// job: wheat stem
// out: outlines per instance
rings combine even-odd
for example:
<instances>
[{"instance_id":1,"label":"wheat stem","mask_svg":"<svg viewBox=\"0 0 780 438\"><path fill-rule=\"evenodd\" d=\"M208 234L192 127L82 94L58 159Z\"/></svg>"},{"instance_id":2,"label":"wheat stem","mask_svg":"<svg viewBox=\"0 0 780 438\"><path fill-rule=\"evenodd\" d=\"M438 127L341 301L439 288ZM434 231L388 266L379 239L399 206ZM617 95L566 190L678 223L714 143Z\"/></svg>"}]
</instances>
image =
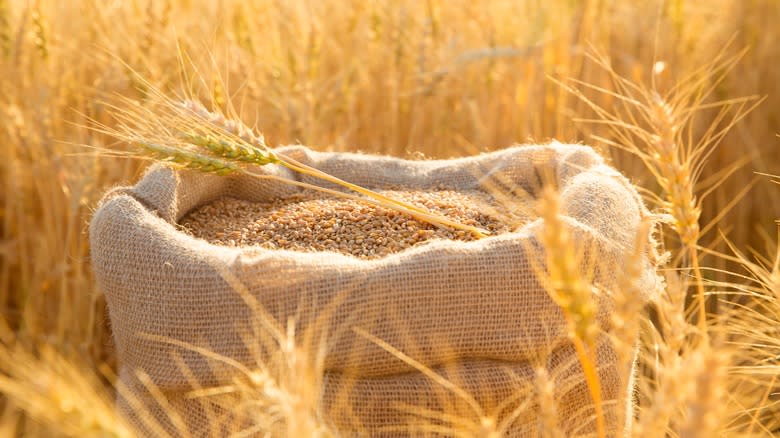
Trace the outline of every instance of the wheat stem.
<instances>
[{"instance_id":1,"label":"wheat stem","mask_svg":"<svg viewBox=\"0 0 780 438\"><path fill-rule=\"evenodd\" d=\"M470 232L477 238L483 238L491 233L486 230L472 226L464 225L454 221L450 220L445 217L407 203L399 201L363 187L350 183L306 165L296 164L292 164L285 160L281 160L280 164L300 173L319 178L323 180L337 184L376 200L376 204L388 208L399 211L424 220L435 225L444 225Z\"/></svg>"},{"instance_id":2,"label":"wheat stem","mask_svg":"<svg viewBox=\"0 0 780 438\"><path fill-rule=\"evenodd\" d=\"M544 222L544 227L541 238L546 254L546 262L548 273L544 283L547 291L554 302L560 306L569 328L569 336L576 349L578 359L582 367L595 410L597 431L599 438L604 438L606 434L600 384L596 369L595 350L598 327L596 320L596 304L593 298L593 286L581 273L581 258L574 253L574 243L560 216L560 198L558 193L549 186L545 186L539 208L540 215Z\"/></svg>"},{"instance_id":3,"label":"wheat stem","mask_svg":"<svg viewBox=\"0 0 780 438\"><path fill-rule=\"evenodd\" d=\"M558 424L559 419L558 402L555 398L554 387L554 383L545 367L540 366L535 369L535 388L539 410L539 427L538 434L543 438L563 438L563 434Z\"/></svg>"},{"instance_id":4,"label":"wheat stem","mask_svg":"<svg viewBox=\"0 0 780 438\"><path fill-rule=\"evenodd\" d=\"M259 174L242 168L241 172L250 176L260 179L270 179L282 181L288 184L300 187L318 191L335 196L367 203L373 205L390 209L404 213L422 221L428 222L438 226L449 226L455 228L461 228L465 226L441 216L416 211L412 211L401 206L391 205L376 199L359 196L344 192L286 178L273 175Z\"/></svg>"},{"instance_id":5,"label":"wheat stem","mask_svg":"<svg viewBox=\"0 0 780 438\"><path fill-rule=\"evenodd\" d=\"M702 329L701 334L706 337L708 333L706 329L707 325L706 306L706 299L704 287L704 282L699 262L698 251L695 244L688 245L688 252L690 259L697 290L698 325Z\"/></svg>"},{"instance_id":6,"label":"wheat stem","mask_svg":"<svg viewBox=\"0 0 780 438\"><path fill-rule=\"evenodd\" d=\"M601 393L601 386L596 366L595 347L595 342L591 341L585 343L581 338L574 337L573 340L577 353L578 358L582 367L590 394L593 400L596 414L597 435L601 438L606 438L606 431Z\"/></svg>"},{"instance_id":7,"label":"wheat stem","mask_svg":"<svg viewBox=\"0 0 780 438\"><path fill-rule=\"evenodd\" d=\"M252 130L238 121L228 119L221 114L209 111L198 102L188 100L179 105L217 130L222 130L233 137L219 138L219 133L202 135L192 131L184 132L180 135L187 141L206 150L210 153L224 159L259 165L279 164L296 172L336 184L375 200L372 204L378 205L408 214L423 221L439 226L447 226L472 233L477 238L485 237L490 234L487 230L462 224L408 203L400 201L344 180L290 158L280 156L271 151L266 144L263 137L254 134Z\"/></svg>"}]
</instances>

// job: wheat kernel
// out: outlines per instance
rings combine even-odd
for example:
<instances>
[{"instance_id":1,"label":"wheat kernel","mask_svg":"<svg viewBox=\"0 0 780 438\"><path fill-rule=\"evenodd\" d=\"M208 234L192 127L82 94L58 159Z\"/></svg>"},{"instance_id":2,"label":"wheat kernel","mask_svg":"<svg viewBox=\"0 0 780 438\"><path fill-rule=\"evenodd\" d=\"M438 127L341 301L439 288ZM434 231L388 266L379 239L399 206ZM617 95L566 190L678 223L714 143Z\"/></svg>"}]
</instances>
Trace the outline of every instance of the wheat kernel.
<instances>
[{"instance_id":1,"label":"wheat kernel","mask_svg":"<svg viewBox=\"0 0 780 438\"><path fill-rule=\"evenodd\" d=\"M350 199L333 197L312 191L304 191L268 202L252 202L230 198L223 198L197 208L184 217L179 225L182 231L217 245L238 246L258 246L270 249L286 249L300 251L335 251L363 258L377 258L437 239L469 241L475 239L471 233L449 228L440 228L396 211ZM432 191L383 191L385 195L425 208L459 222L488 229L495 235L512 230L504 218L504 212L490 195L478 191L460 192L449 190Z\"/></svg>"}]
</instances>

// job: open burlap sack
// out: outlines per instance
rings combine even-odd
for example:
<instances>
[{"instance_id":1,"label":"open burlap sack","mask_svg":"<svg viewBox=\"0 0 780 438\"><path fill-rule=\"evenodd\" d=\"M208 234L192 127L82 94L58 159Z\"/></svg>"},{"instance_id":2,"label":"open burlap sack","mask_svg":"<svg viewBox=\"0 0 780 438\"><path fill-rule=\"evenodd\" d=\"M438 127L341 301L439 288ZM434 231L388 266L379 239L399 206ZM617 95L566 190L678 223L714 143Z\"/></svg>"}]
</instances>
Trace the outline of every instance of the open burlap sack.
<instances>
[{"instance_id":1,"label":"open burlap sack","mask_svg":"<svg viewBox=\"0 0 780 438\"><path fill-rule=\"evenodd\" d=\"M165 337L200 346L253 368L263 355L248 334L259 316L236 289L239 282L282 327L293 317L297 332L327 339L320 404L322 419L346 435L409 435L398 428L414 422L405 406L421 406L432 411L447 411L465 419L476 415L473 407L352 329L357 327L379 338L457 384L479 403L484 413L502 418L523 402L522 413L508 430L510 436L535 435L538 428L535 367L544 366L553 380L560 426L570 435L594 431L594 409L562 315L538 281L534 267L544 265L537 238L544 221L536 220L516 231L471 242L435 241L372 261L334 253L219 247L180 232L174 224L192 209L224 196L264 202L300 190L289 184L240 176L221 177L155 166L133 187L116 189L107 194L93 218L90 231L94 269L101 288L105 291L120 363L120 381L132 395L120 398L119 405L141 430L151 434L138 410L140 402L170 431L175 427L166 410L180 415L190 434L198 436L226 430L228 424L251 423L250 419L191 394L193 387L209 388L231 381L231 369L195 350L159 341ZM315 152L300 146L282 148L278 152L353 183L372 188L391 187L423 190L443 187L456 190L497 189L539 194L542 174L551 173L560 190L565 223L581 248L587 248L599 258L594 280L606 289L615 287L615 272L631 251L642 215L647 213L633 187L587 146L553 144L541 146L522 146L462 159L417 161L357 154ZM596 354L610 432L622 430L610 408L629 388L620 386L614 350L602 334ZM645 300L660 287L649 253L641 282ZM599 323L607 330L610 308L608 294L599 295ZM321 184L276 166L264 166L257 171Z\"/></svg>"}]
</instances>

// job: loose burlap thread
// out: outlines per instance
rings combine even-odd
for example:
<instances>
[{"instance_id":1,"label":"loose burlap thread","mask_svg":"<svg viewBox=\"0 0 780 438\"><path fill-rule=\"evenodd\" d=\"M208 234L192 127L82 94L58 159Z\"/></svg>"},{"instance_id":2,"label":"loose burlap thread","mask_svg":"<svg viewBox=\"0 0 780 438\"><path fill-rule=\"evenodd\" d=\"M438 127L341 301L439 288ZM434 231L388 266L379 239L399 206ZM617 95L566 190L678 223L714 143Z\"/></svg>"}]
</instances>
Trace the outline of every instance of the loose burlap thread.
<instances>
[{"instance_id":1,"label":"loose burlap thread","mask_svg":"<svg viewBox=\"0 0 780 438\"><path fill-rule=\"evenodd\" d=\"M554 383L559 425L568 435L592 433L595 429L593 404L561 312L538 281L535 269L544 264L537 237L544 224L539 218L513 232L469 242L435 241L372 261L330 252L300 252L244 247L220 247L183 233L174 224L190 211L224 196L260 202L292 194L300 188L274 180L262 180L242 175L223 177L154 165L135 186L115 189L104 197L89 226L93 265L99 285L106 295L120 365L119 376L124 392L117 405L143 433L151 433L143 416L151 416L176 436L176 425L169 412L181 417L189 435L200 436L218 433L238 424L251 424L251 418L190 394L194 387L207 388L231 382L231 370L196 349L161 341L170 338L253 367L262 355L248 337L258 316L235 286L239 284L281 326L294 319L296 333L307 333L312 340L326 339L319 416L345 436L368 435L404 436L403 427L414 422L409 405L474 417L473 409L425 375L353 330L358 328L382 340L460 386L478 402L485 413L501 418L523 402L522 412L507 430L509 436L533 436L538 433L538 407L534 387L536 367L545 367ZM616 268L631 254L640 222L647 212L633 186L588 146L555 144L520 146L467 158L419 161L351 153L316 152L301 146L282 147L277 152L356 184L372 188L479 190L490 189L539 195L543 174L551 175L561 194L563 221L580 248L596 253L598 262L594 280L605 288L616 288ZM612 406L633 389L620 382L615 353L605 334L600 336L596 355L605 406ZM662 286L655 273L652 244L644 258L639 300L647 300ZM255 171L322 185L319 181L276 166L262 166ZM608 330L611 305L608 294L597 296L599 325ZM607 426L613 435L621 430L612 409L607 409Z\"/></svg>"}]
</instances>

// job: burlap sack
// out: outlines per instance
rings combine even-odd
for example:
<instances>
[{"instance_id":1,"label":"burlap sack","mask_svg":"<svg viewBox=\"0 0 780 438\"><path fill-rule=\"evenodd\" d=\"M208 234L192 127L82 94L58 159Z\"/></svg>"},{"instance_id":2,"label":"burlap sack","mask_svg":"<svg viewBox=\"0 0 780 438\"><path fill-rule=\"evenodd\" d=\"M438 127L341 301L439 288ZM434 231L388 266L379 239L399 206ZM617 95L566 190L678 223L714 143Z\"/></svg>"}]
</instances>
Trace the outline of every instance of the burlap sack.
<instances>
[{"instance_id":1,"label":"burlap sack","mask_svg":"<svg viewBox=\"0 0 780 438\"><path fill-rule=\"evenodd\" d=\"M538 426L534 366L545 366L554 381L560 426L569 434L585 434L594 431L593 406L561 313L537 280L532 257L540 258L536 237L544 223L537 219L515 232L470 242L436 241L373 261L333 253L218 247L180 232L173 224L192 209L226 195L262 202L300 189L288 184L239 176L222 177L155 166L135 186L110 191L95 214L90 227L93 266L99 283L106 294L120 363L120 382L132 392L132 402L121 396L118 404L143 432L149 433L137 412L139 401L170 431L174 427L165 410L178 412L193 436L222 432L228 422L241 422L236 413L217 408L188 394L194 386L209 387L231 381L230 367L222 367L200 352L151 339L147 334L184 341L253 367L259 351L246 336L257 317L227 276L238 280L283 327L293 317L297 333L328 334L321 404L322 419L345 435L408 435L397 428L413 422L406 406L422 406L433 411L445 410L463 418L475 417L475 411L452 393L353 330L358 326L459 385L481 405L484 413L502 418L523 402L524 409L507 433L511 436L534 436ZM587 146L553 144L515 147L470 158L420 161L347 153L321 153L298 146L280 149L281 153L346 180L368 187L478 189L489 187L538 194L541 174L551 172L560 190L565 223L582 248L599 248L596 281L608 288L614 286L616 268L633 248L638 223L646 211L632 186ZM603 334L596 354L606 407L632 388L620 387L613 349ZM645 299L660 287L649 255L642 281ZM599 297L599 322L607 329L610 305L606 294ZM257 170L301 180L301 176L279 167L265 166ZM607 408L607 425L613 434L622 428ZM144 385L136 376L141 369L151 380ZM148 388L150 383L161 391L156 397ZM501 403L511 397L516 403Z\"/></svg>"}]
</instances>

